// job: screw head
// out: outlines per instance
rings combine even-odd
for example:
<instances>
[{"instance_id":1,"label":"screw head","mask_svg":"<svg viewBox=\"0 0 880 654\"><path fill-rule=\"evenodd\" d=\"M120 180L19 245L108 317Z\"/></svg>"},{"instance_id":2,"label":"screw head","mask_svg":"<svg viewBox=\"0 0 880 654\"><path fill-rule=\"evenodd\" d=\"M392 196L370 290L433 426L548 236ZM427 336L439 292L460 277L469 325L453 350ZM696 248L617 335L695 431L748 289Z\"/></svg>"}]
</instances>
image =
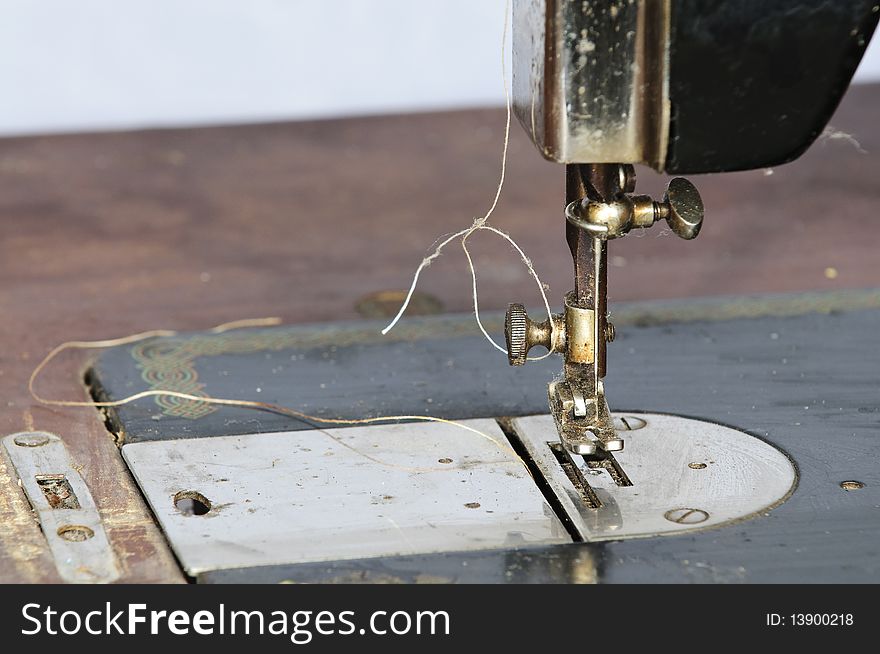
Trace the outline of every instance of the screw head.
<instances>
[{"instance_id":1,"label":"screw head","mask_svg":"<svg viewBox=\"0 0 880 654\"><path fill-rule=\"evenodd\" d=\"M621 191L625 193L631 193L635 190L636 180L636 175L634 167L631 164L619 165L618 175L619 173L619 179L618 183Z\"/></svg>"},{"instance_id":2,"label":"screw head","mask_svg":"<svg viewBox=\"0 0 880 654\"><path fill-rule=\"evenodd\" d=\"M701 509L689 508L672 509L664 513L664 518L671 522L679 524L696 524L704 522L709 519L709 513Z\"/></svg>"},{"instance_id":3,"label":"screw head","mask_svg":"<svg viewBox=\"0 0 880 654\"><path fill-rule=\"evenodd\" d=\"M840 483L841 488L846 491L851 491L858 490L864 488L865 484L862 482L854 480L847 480Z\"/></svg>"},{"instance_id":4,"label":"screw head","mask_svg":"<svg viewBox=\"0 0 880 654\"><path fill-rule=\"evenodd\" d=\"M647 424L646 421L640 418L633 416L623 415L625 416L615 416L613 419L614 428L618 431L632 431L644 428Z\"/></svg>"},{"instance_id":5,"label":"screw head","mask_svg":"<svg viewBox=\"0 0 880 654\"><path fill-rule=\"evenodd\" d=\"M614 324L610 322L606 322L604 332L606 342L610 343L614 341L615 339L616 332Z\"/></svg>"},{"instance_id":6,"label":"screw head","mask_svg":"<svg viewBox=\"0 0 880 654\"><path fill-rule=\"evenodd\" d=\"M681 238L689 240L695 238L700 232L704 215L704 206L700 194L694 185L688 180L684 178L675 178L669 183L664 200L664 204L668 209L667 221L673 232Z\"/></svg>"},{"instance_id":7,"label":"screw head","mask_svg":"<svg viewBox=\"0 0 880 654\"><path fill-rule=\"evenodd\" d=\"M61 527L57 530L57 534L63 539L72 542L82 542L90 539L94 537L94 531L90 528L83 525L66 525Z\"/></svg>"},{"instance_id":8,"label":"screw head","mask_svg":"<svg viewBox=\"0 0 880 654\"><path fill-rule=\"evenodd\" d=\"M50 439L48 434L37 432L30 432L17 435L14 439L15 444L22 447L38 447L48 444Z\"/></svg>"}]
</instances>

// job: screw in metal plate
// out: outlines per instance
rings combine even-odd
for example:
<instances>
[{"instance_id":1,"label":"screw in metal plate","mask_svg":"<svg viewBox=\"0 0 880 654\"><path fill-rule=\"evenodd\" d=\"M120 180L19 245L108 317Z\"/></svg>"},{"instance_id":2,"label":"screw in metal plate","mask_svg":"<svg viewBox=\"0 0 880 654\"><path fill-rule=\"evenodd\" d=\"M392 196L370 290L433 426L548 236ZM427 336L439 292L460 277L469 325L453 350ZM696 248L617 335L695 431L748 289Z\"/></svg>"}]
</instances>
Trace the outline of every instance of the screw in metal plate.
<instances>
[{"instance_id":1,"label":"screw in metal plate","mask_svg":"<svg viewBox=\"0 0 880 654\"><path fill-rule=\"evenodd\" d=\"M606 322L604 331L604 335L606 342L610 343L615 340L616 333L615 326L610 322Z\"/></svg>"},{"instance_id":2,"label":"screw in metal plate","mask_svg":"<svg viewBox=\"0 0 880 654\"><path fill-rule=\"evenodd\" d=\"M36 432L18 434L14 439L15 444L22 447L39 447L47 444L51 440L47 434Z\"/></svg>"},{"instance_id":3,"label":"screw in metal plate","mask_svg":"<svg viewBox=\"0 0 880 654\"><path fill-rule=\"evenodd\" d=\"M632 431L644 428L647 424L645 420L634 416L617 416L613 418L613 422L614 426L617 431Z\"/></svg>"},{"instance_id":4,"label":"screw in metal plate","mask_svg":"<svg viewBox=\"0 0 880 654\"><path fill-rule=\"evenodd\" d=\"M69 525L58 528L57 534L65 540L72 542L82 542L90 539L94 537L94 531L89 527L81 525Z\"/></svg>"},{"instance_id":5,"label":"screw in metal plate","mask_svg":"<svg viewBox=\"0 0 880 654\"><path fill-rule=\"evenodd\" d=\"M699 524L709 519L709 513L701 509L687 508L672 509L664 513L665 519L678 524Z\"/></svg>"},{"instance_id":6,"label":"screw in metal plate","mask_svg":"<svg viewBox=\"0 0 880 654\"><path fill-rule=\"evenodd\" d=\"M865 484L862 482L854 480L847 480L840 483L841 488L846 491L851 491L858 490L864 488Z\"/></svg>"}]
</instances>

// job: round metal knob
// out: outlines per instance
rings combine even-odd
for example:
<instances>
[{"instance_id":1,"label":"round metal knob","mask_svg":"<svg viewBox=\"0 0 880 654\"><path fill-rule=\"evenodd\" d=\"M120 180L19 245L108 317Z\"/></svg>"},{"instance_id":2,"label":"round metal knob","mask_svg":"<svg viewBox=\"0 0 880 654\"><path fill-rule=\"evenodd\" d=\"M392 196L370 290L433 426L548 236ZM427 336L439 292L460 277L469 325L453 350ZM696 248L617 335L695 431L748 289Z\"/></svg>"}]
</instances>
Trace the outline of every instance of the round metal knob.
<instances>
[{"instance_id":1,"label":"round metal knob","mask_svg":"<svg viewBox=\"0 0 880 654\"><path fill-rule=\"evenodd\" d=\"M507 310L504 329L508 355L510 365L521 365L525 364L529 347L528 336L529 319L525 308L522 304L512 303Z\"/></svg>"},{"instance_id":2,"label":"round metal knob","mask_svg":"<svg viewBox=\"0 0 880 654\"><path fill-rule=\"evenodd\" d=\"M680 237L689 240L695 238L700 232L704 215L704 206L700 195L696 187L688 180L684 178L674 178L668 185L662 204L660 205L661 215L667 222L674 233Z\"/></svg>"},{"instance_id":3,"label":"round metal knob","mask_svg":"<svg viewBox=\"0 0 880 654\"><path fill-rule=\"evenodd\" d=\"M532 347L541 346L553 352L560 352L564 350L565 344L565 335L564 318L560 315L555 315L540 323L530 319L524 306L518 303L509 304L505 319L505 337L510 365L518 366L526 363L528 353Z\"/></svg>"}]
</instances>

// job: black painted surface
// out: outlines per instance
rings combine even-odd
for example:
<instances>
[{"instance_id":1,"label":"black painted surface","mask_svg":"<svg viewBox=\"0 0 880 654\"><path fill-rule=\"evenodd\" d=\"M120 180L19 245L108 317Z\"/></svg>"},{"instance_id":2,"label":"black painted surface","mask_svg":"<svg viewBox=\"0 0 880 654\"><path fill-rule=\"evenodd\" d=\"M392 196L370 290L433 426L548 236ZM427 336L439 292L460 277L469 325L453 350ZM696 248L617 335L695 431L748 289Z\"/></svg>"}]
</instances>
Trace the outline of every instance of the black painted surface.
<instances>
[{"instance_id":1,"label":"black painted surface","mask_svg":"<svg viewBox=\"0 0 880 654\"><path fill-rule=\"evenodd\" d=\"M288 327L271 329L276 342L313 343L301 347L293 346L240 354L230 353L196 358L194 368L202 391L215 397L246 399L285 405L320 417L355 419L373 416L412 414L431 415L452 419L532 414L546 410L546 385L560 370L560 361L549 359L523 370L509 367L505 356L494 350L479 336L460 337L444 329L440 320L418 320L392 337L379 336L379 323L362 326ZM197 419L173 416L154 399L148 398L113 410L113 420L124 432L126 442L308 429L314 425L286 416L250 409L204 407L209 413ZM110 400L152 387L144 381L144 356L139 362L130 355L134 348L118 348L102 354L93 373L94 382ZM172 359L191 337L157 340L141 351ZM223 336L235 348L268 330L242 330ZM155 367L175 370L174 378L181 376L178 366L162 364ZM456 324L472 334L471 324L460 320ZM162 383L162 387L185 390L185 386ZM194 335L199 339L217 339L209 335Z\"/></svg>"},{"instance_id":2,"label":"black painted surface","mask_svg":"<svg viewBox=\"0 0 880 654\"><path fill-rule=\"evenodd\" d=\"M790 161L804 152L824 128L845 91L876 26L879 15L875 0L676 0L672 3L669 92L672 109L666 171L674 173L699 173L738 170L772 166Z\"/></svg>"},{"instance_id":3,"label":"black painted surface","mask_svg":"<svg viewBox=\"0 0 880 654\"><path fill-rule=\"evenodd\" d=\"M768 515L719 529L679 536L574 547L594 555L600 579L609 582L880 582L880 310L621 328L609 352L608 396L613 409L676 413L721 422L755 433L790 453L800 469L800 483L793 497ZM331 351L328 346L255 355L224 355L197 361L210 393L280 400L297 407L306 403L343 416L430 411L448 417L544 412L545 383L558 368L558 362L527 365L524 369L509 369L502 357L474 335L437 336L451 328L432 329L428 319L409 341L350 342ZM511 551L308 566L298 572L317 581L367 570L414 581L415 570L457 581L529 580L527 572L513 580L506 575ZM118 413L129 440L183 435L233 433L254 426L263 429L296 427L275 416L223 410L200 420L149 418L160 411L150 400ZM144 388L128 352L120 348L101 357L98 376L112 397ZM570 556L557 548L537 556L535 580L575 580L574 572L561 563ZM204 580L256 580L293 575L289 568L208 574ZM844 480L859 480L865 488L847 492L839 486ZM270 373L293 355L296 363L274 374ZM316 333L315 328L300 328L303 340ZM262 383L259 395L251 387Z\"/></svg>"}]
</instances>

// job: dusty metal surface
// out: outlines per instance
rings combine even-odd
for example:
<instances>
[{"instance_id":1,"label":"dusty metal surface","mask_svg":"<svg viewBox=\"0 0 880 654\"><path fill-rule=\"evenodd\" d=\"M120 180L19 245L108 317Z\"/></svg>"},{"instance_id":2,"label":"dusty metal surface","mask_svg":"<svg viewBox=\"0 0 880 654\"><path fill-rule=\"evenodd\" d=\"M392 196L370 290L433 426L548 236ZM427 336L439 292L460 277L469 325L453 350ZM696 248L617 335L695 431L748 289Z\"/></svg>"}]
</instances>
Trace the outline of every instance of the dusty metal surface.
<instances>
[{"instance_id":1,"label":"dusty metal surface","mask_svg":"<svg viewBox=\"0 0 880 654\"><path fill-rule=\"evenodd\" d=\"M512 451L470 431L447 424L415 424L377 426L129 444L122 452L185 570L192 575L219 569L291 563L303 563L434 552L518 548L572 541L516 455ZM174 499L182 494L207 499L210 509L201 516L181 511ZM506 444L506 440L494 420L476 420L463 423Z\"/></svg>"},{"instance_id":2,"label":"dusty metal surface","mask_svg":"<svg viewBox=\"0 0 880 654\"><path fill-rule=\"evenodd\" d=\"M515 0L513 7L513 99L517 117L545 157L561 163L648 163L659 168L665 160L670 114L668 83L669 0L614 0L606 2L570 2L563 0Z\"/></svg>"},{"instance_id":3,"label":"dusty metal surface","mask_svg":"<svg viewBox=\"0 0 880 654\"><path fill-rule=\"evenodd\" d=\"M576 456L568 458L577 468L574 475L566 474L554 449L559 444L551 416L530 416L513 419L512 425L579 535L586 541L617 540L671 534L720 526L731 522L761 515L787 498L796 486L796 470L790 459L778 449L749 434L713 423L668 415L635 413L623 415L627 448L600 462ZM595 508L586 506L583 497L585 483L599 503Z\"/></svg>"},{"instance_id":4,"label":"dusty metal surface","mask_svg":"<svg viewBox=\"0 0 880 654\"><path fill-rule=\"evenodd\" d=\"M64 443L58 436L44 432L22 432L4 437L3 445L11 461L19 482L35 514L47 542L60 577L68 583L109 583L118 579L121 573L116 556L111 547L92 495L70 459Z\"/></svg>"}]
</instances>

